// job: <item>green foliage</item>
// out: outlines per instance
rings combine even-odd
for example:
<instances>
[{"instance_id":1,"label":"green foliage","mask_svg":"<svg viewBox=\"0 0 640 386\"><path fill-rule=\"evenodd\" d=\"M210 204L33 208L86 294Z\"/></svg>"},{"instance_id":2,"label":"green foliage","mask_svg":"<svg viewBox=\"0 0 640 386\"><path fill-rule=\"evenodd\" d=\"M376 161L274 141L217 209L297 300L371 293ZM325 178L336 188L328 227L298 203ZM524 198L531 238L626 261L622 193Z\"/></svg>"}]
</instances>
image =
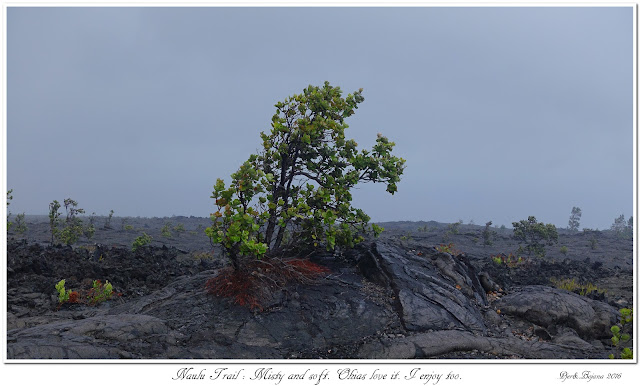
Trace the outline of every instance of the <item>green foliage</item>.
<instances>
[{"instance_id":1,"label":"green foliage","mask_svg":"<svg viewBox=\"0 0 640 386\"><path fill-rule=\"evenodd\" d=\"M111 283L107 279L104 284L99 280L94 280L90 291L88 297L90 304L94 305L108 300L112 298L113 294L113 288Z\"/></svg>"},{"instance_id":2,"label":"green foliage","mask_svg":"<svg viewBox=\"0 0 640 386\"><path fill-rule=\"evenodd\" d=\"M185 229L183 224L182 223L178 223L173 229L178 235L179 237L181 233L185 232Z\"/></svg>"},{"instance_id":3,"label":"green foliage","mask_svg":"<svg viewBox=\"0 0 640 386\"><path fill-rule=\"evenodd\" d=\"M134 226L129 224L128 224L124 226L124 230L126 231L130 231L134 229Z\"/></svg>"},{"instance_id":4,"label":"green foliage","mask_svg":"<svg viewBox=\"0 0 640 386\"><path fill-rule=\"evenodd\" d=\"M164 225L161 229L161 235L166 238L171 238L172 236L170 229L171 224L167 222Z\"/></svg>"},{"instance_id":5,"label":"green foliage","mask_svg":"<svg viewBox=\"0 0 640 386\"><path fill-rule=\"evenodd\" d=\"M89 239L91 239L94 235L96 230L94 224L88 224L83 230L83 234Z\"/></svg>"},{"instance_id":6,"label":"green foliage","mask_svg":"<svg viewBox=\"0 0 640 386\"><path fill-rule=\"evenodd\" d=\"M61 206L57 200L55 200L49 204L49 219L51 238L51 243L53 246L54 238L57 238L59 233L59 229L58 229L60 213L59 210Z\"/></svg>"},{"instance_id":7,"label":"green foliage","mask_svg":"<svg viewBox=\"0 0 640 386\"><path fill-rule=\"evenodd\" d=\"M631 335L626 331L632 331L633 327L632 325L633 317L633 309L625 308L619 309L620 315L620 321L610 328L612 335L611 341L613 346L617 347L619 344L629 342L631 339ZM622 359L633 359L633 353L631 347L625 347L619 350L621 360ZM609 358L611 359L615 359L615 355L610 353Z\"/></svg>"},{"instance_id":8,"label":"green foliage","mask_svg":"<svg viewBox=\"0 0 640 386\"><path fill-rule=\"evenodd\" d=\"M499 253L501 254L491 256L493 263L500 265L504 265L510 268L516 267L522 264L526 261L523 257L515 255L512 252L507 255L503 253Z\"/></svg>"},{"instance_id":9,"label":"green foliage","mask_svg":"<svg viewBox=\"0 0 640 386\"><path fill-rule=\"evenodd\" d=\"M420 232L425 232L425 233L430 231L430 230L428 226L429 225L425 225L421 227L418 227L417 231L418 230Z\"/></svg>"},{"instance_id":10,"label":"green foliage","mask_svg":"<svg viewBox=\"0 0 640 386\"><path fill-rule=\"evenodd\" d=\"M66 303L69 299L69 292L66 291L65 287L65 283L66 283L65 279L60 280L55 286L56 291L57 289L58 295L58 300L59 304Z\"/></svg>"},{"instance_id":11,"label":"green foliage","mask_svg":"<svg viewBox=\"0 0 640 386\"><path fill-rule=\"evenodd\" d=\"M65 303L82 303L84 304L95 305L111 299L113 297L114 293L112 285L108 280L104 283L99 280L93 280L92 287L88 290L81 290L80 292L74 291L67 291L65 288L66 281L64 279L57 283L55 287L58 292L58 302L59 306Z\"/></svg>"},{"instance_id":12,"label":"green foliage","mask_svg":"<svg viewBox=\"0 0 640 386\"><path fill-rule=\"evenodd\" d=\"M589 247L593 250L597 249L597 244L598 242L595 236L593 236L593 237L589 239Z\"/></svg>"},{"instance_id":13,"label":"green foliage","mask_svg":"<svg viewBox=\"0 0 640 386\"><path fill-rule=\"evenodd\" d=\"M559 252L566 256L568 252L568 247L566 246L562 246L559 251L561 251Z\"/></svg>"},{"instance_id":14,"label":"green foliage","mask_svg":"<svg viewBox=\"0 0 640 386\"><path fill-rule=\"evenodd\" d=\"M514 238L522 244L525 244L525 247L520 246L520 251L526 251L529 257L532 253L539 257L544 257L546 253L545 249L545 245L552 245L558 242L558 234L555 226L551 224L538 223L534 216L529 216L527 220L522 220L519 222L512 222L513 228Z\"/></svg>"},{"instance_id":15,"label":"green foliage","mask_svg":"<svg viewBox=\"0 0 640 386\"><path fill-rule=\"evenodd\" d=\"M150 244L152 240L151 236L150 236L143 232L143 235L137 237L134 241L132 245L132 251L135 251L134 252L139 248L146 245Z\"/></svg>"},{"instance_id":16,"label":"green foliage","mask_svg":"<svg viewBox=\"0 0 640 386\"><path fill-rule=\"evenodd\" d=\"M463 223L462 220L457 221L459 222L452 223L448 225L448 232L455 235L459 234L459 229L461 224Z\"/></svg>"},{"instance_id":17,"label":"green foliage","mask_svg":"<svg viewBox=\"0 0 640 386\"><path fill-rule=\"evenodd\" d=\"M249 157L232 176L229 186L220 178L215 184L212 196L218 209L211 215L212 225L204 230L213 243L220 244L236 269L245 262L256 258L280 256L292 253L301 248L324 246L328 251L338 247L350 247L363 240L362 233L370 231L377 235L383 228L368 223L370 219L364 212L351 206L352 196L350 190L360 182L380 182L386 184L388 193L395 194L406 161L391 154L395 144L379 133L372 151L358 151L356 141L345 138L346 118L350 117L364 99L360 90L344 97L339 87L332 87L326 81L323 87L311 86L275 105L276 111L272 118L270 133L261 132L262 148L260 152Z\"/></svg>"},{"instance_id":18,"label":"green foliage","mask_svg":"<svg viewBox=\"0 0 640 386\"><path fill-rule=\"evenodd\" d=\"M448 243L450 244L441 244L435 247L435 249L439 252L443 253L447 253L453 256L454 256L458 255L462 253L461 251L457 249L453 243Z\"/></svg>"},{"instance_id":19,"label":"green foliage","mask_svg":"<svg viewBox=\"0 0 640 386\"><path fill-rule=\"evenodd\" d=\"M112 229L111 225L111 221L114 214L114 211L112 210L110 210L109 214L106 219L105 222L104 229Z\"/></svg>"},{"instance_id":20,"label":"green foliage","mask_svg":"<svg viewBox=\"0 0 640 386\"><path fill-rule=\"evenodd\" d=\"M599 288L595 285L591 283L582 284L577 282L575 278L570 279L566 278L560 280L553 277L550 280L553 285L557 288L566 290L572 292L576 293L582 296L586 296L593 292L606 293L607 291L603 289Z\"/></svg>"},{"instance_id":21,"label":"green foliage","mask_svg":"<svg viewBox=\"0 0 640 386\"><path fill-rule=\"evenodd\" d=\"M633 221L632 216L629 222L626 222L622 213L620 216L615 219L613 225L612 223L611 230L615 233L617 237L626 238L631 238L633 233Z\"/></svg>"},{"instance_id":22,"label":"green foliage","mask_svg":"<svg viewBox=\"0 0 640 386\"><path fill-rule=\"evenodd\" d=\"M12 194L13 190L14 189L11 189L7 191L7 201L6 206L7 204L7 231L9 231L13 224L9 221L11 213L10 214L9 208L10 202L13 198Z\"/></svg>"},{"instance_id":23,"label":"green foliage","mask_svg":"<svg viewBox=\"0 0 640 386\"><path fill-rule=\"evenodd\" d=\"M579 228L580 220L582 213L581 209L578 207L573 207L571 213L569 220L568 227L569 230L573 232L577 232Z\"/></svg>"},{"instance_id":24,"label":"green foliage","mask_svg":"<svg viewBox=\"0 0 640 386\"><path fill-rule=\"evenodd\" d=\"M84 213L84 209L77 208L77 202L69 198L68 198L63 201L66 213L66 219L64 228L58 232L58 239L67 245L72 245L76 243L80 236L85 233L82 220L77 215ZM86 232L92 236L94 235L89 228Z\"/></svg>"},{"instance_id":25,"label":"green foliage","mask_svg":"<svg viewBox=\"0 0 640 386\"><path fill-rule=\"evenodd\" d=\"M485 224L485 227L482 233L483 241L483 245L489 246L493 245L493 241L492 238L494 238L496 234L496 232L491 230L490 227L492 225L492 221L490 221Z\"/></svg>"},{"instance_id":26,"label":"green foliage","mask_svg":"<svg viewBox=\"0 0 640 386\"><path fill-rule=\"evenodd\" d=\"M25 214L24 212L21 214L16 215L15 219L16 223L15 222L16 228L16 232L19 234L24 234L28 229L28 228L25 221Z\"/></svg>"},{"instance_id":27,"label":"green foliage","mask_svg":"<svg viewBox=\"0 0 640 386\"><path fill-rule=\"evenodd\" d=\"M621 317L620 324L623 326L633 321L633 309L623 308L619 310Z\"/></svg>"}]
</instances>

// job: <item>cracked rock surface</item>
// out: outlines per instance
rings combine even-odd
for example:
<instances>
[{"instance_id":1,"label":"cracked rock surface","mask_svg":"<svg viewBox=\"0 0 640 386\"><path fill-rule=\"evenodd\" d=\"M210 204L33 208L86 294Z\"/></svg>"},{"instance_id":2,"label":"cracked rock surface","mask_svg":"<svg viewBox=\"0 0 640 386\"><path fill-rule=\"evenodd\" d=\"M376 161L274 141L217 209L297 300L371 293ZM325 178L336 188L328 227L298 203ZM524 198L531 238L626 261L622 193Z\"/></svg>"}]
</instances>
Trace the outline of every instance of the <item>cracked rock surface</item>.
<instances>
[{"instance_id":1,"label":"cracked rock surface","mask_svg":"<svg viewBox=\"0 0 640 386\"><path fill-rule=\"evenodd\" d=\"M453 238L459 251L441 252L435 248L444 232L405 238L406 229L390 227L381 239L368 241L354 249L337 255L319 251L311 260L330 269L330 274L311 285L294 284L282 289L260 313L206 293L204 284L226 264L218 255L206 259L179 243L179 247L154 245L132 253L127 247L87 243L75 247L45 246L32 241L10 239L7 248L8 271L7 314L7 359L285 359L292 358L415 359L419 358L570 359L606 358L612 352L610 326L619 320L618 308L630 307L631 291L624 279L629 275L624 260L599 262L595 257L587 265L577 259L544 259L516 267L495 266L485 255L487 250L465 244L465 232ZM86 288L94 280L108 280L119 295L99 305L79 304L58 305L54 285L63 278L68 289ZM552 287L548 279L562 270L582 280L613 284L609 292L585 296Z\"/></svg>"}]
</instances>

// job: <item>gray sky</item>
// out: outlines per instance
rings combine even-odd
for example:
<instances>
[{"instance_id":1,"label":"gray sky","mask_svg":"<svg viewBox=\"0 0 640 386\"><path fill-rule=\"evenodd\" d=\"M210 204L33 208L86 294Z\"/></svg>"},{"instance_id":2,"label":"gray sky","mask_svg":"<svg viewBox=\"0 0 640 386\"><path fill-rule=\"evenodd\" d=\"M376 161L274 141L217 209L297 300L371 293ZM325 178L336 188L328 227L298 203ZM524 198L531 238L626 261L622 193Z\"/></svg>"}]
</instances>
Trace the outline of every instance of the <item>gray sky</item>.
<instances>
[{"instance_id":1,"label":"gray sky","mask_svg":"<svg viewBox=\"0 0 640 386\"><path fill-rule=\"evenodd\" d=\"M88 213L107 214L112 208L117 216L207 216L215 209L210 195L216 178L227 178L261 143L258 132L269 129L274 104L312 84L321 85L326 79L347 93L363 87L365 100L350 120L346 136L369 148L380 131L396 143L395 153L408 161L397 195L386 194L384 185L361 185L354 193L354 205L368 213L374 221L426 220L505 224L532 216L565 228L573 205L583 209L581 226L606 229L620 213L629 218L633 209L633 7L561 8L424 8L9 8L7 15L7 187L13 189L12 213L45 214L50 201L73 197Z\"/></svg>"}]
</instances>

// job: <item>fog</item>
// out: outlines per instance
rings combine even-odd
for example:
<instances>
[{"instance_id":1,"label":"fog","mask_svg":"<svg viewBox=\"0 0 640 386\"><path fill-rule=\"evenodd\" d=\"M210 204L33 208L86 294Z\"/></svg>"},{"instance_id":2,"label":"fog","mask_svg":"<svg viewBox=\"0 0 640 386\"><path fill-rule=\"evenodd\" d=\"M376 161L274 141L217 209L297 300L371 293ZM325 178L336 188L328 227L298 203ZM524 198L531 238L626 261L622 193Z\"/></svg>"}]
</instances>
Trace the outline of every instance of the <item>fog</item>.
<instances>
[{"instance_id":1,"label":"fog","mask_svg":"<svg viewBox=\"0 0 640 386\"><path fill-rule=\"evenodd\" d=\"M632 216L634 203L633 6L626 7L332 8L55 8L8 7L7 15L7 64L6 189L13 189L11 213L46 214L49 202L70 197L89 213L107 215L112 208L117 216L208 216L215 208L210 195L216 178L227 178L262 144L258 133L269 130L275 103L327 80L347 93L363 87L365 100L348 122L347 137L356 139L361 149L372 146L379 131L396 143L395 154L406 159L406 170L394 196L389 195L382 184L359 185L354 192L354 206L361 208L375 221L426 220L502 225L534 215L541 221L566 227L573 206L582 208L582 227L607 229L618 215Z\"/></svg>"}]
</instances>

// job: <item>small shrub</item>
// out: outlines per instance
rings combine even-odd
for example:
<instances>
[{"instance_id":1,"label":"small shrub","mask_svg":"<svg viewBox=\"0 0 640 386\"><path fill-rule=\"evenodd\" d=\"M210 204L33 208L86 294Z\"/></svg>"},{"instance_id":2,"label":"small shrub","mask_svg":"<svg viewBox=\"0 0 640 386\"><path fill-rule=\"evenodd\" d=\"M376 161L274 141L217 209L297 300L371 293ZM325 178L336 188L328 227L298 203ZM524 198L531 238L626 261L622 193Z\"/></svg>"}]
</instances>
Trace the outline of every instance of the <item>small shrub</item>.
<instances>
[{"instance_id":1,"label":"small shrub","mask_svg":"<svg viewBox=\"0 0 640 386\"><path fill-rule=\"evenodd\" d=\"M568 252L568 247L566 246L562 246L560 249L560 253L561 253L566 256Z\"/></svg>"},{"instance_id":2,"label":"small shrub","mask_svg":"<svg viewBox=\"0 0 640 386\"><path fill-rule=\"evenodd\" d=\"M460 250L456 249L454 244L452 243L448 243L450 244L439 244L441 245L435 247L435 249L439 252L443 253L447 253L453 256L456 256L462 253Z\"/></svg>"},{"instance_id":3,"label":"small shrub","mask_svg":"<svg viewBox=\"0 0 640 386\"><path fill-rule=\"evenodd\" d=\"M94 305L108 300L112 298L113 294L113 288L111 284L108 280L103 283L99 280L94 280L91 289L90 289L87 297L90 304Z\"/></svg>"},{"instance_id":4,"label":"small shrub","mask_svg":"<svg viewBox=\"0 0 640 386\"><path fill-rule=\"evenodd\" d=\"M146 245L150 244L152 239L151 236L150 236L143 232L143 235L137 237L134 241L132 245L132 251L135 251L134 252L139 248Z\"/></svg>"},{"instance_id":5,"label":"small shrub","mask_svg":"<svg viewBox=\"0 0 640 386\"><path fill-rule=\"evenodd\" d=\"M126 224L128 225L125 225L124 229L125 231L129 231L134 230L134 226L132 225Z\"/></svg>"},{"instance_id":6,"label":"small shrub","mask_svg":"<svg viewBox=\"0 0 640 386\"><path fill-rule=\"evenodd\" d=\"M112 229L111 223L114 213L113 209L112 211L111 209L105 221L104 229Z\"/></svg>"},{"instance_id":7,"label":"small shrub","mask_svg":"<svg viewBox=\"0 0 640 386\"><path fill-rule=\"evenodd\" d=\"M401 240L405 241L412 240L412 236L411 232L408 232L406 233L400 237L400 241Z\"/></svg>"},{"instance_id":8,"label":"small shrub","mask_svg":"<svg viewBox=\"0 0 640 386\"><path fill-rule=\"evenodd\" d=\"M526 262L526 261L523 257L515 255L512 252L507 255L503 253L499 253L501 254L491 256L493 262L499 265L503 264L510 268L516 267Z\"/></svg>"},{"instance_id":9,"label":"small shrub","mask_svg":"<svg viewBox=\"0 0 640 386\"><path fill-rule=\"evenodd\" d=\"M493 244L492 238L494 238L497 232L490 230L490 226L492 225L492 221L490 221L485 224L485 227L482 233L483 241L483 245L488 246L494 245Z\"/></svg>"},{"instance_id":10,"label":"small shrub","mask_svg":"<svg viewBox=\"0 0 640 386\"><path fill-rule=\"evenodd\" d=\"M11 213L9 212L9 208L10 202L13 198L12 194L13 190L14 189L11 189L7 191L7 201L6 206L7 204L7 231L9 231L13 224L10 221L9 222Z\"/></svg>"},{"instance_id":11,"label":"small shrub","mask_svg":"<svg viewBox=\"0 0 640 386\"><path fill-rule=\"evenodd\" d=\"M59 304L62 304L68 301L70 296L68 292L67 292L65 288L66 281L67 280L63 279L56 284L55 289L57 290L58 294L58 300Z\"/></svg>"},{"instance_id":12,"label":"small shrub","mask_svg":"<svg viewBox=\"0 0 640 386\"><path fill-rule=\"evenodd\" d=\"M58 229L60 213L59 210L61 206L57 200L55 200L49 204L49 221L51 237L51 246L54 242L54 239L58 237L59 229Z\"/></svg>"},{"instance_id":13,"label":"small shrub","mask_svg":"<svg viewBox=\"0 0 640 386\"><path fill-rule=\"evenodd\" d=\"M161 229L161 235L166 238L171 238L172 236L172 234L170 230L170 226L171 224L167 222Z\"/></svg>"},{"instance_id":14,"label":"small shrub","mask_svg":"<svg viewBox=\"0 0 640 386\"><path fill-rule=\"evenodd\" d=\"M589 247L593 250L597 249L597 246L598 242L595 236L590 239L589 240Z\"/></svg>"},{"instance_id":15,"label":"small shrub","mask_svg":"<svg viewBox=\"0 0 640 386\"><path fill-rule=\"evenodd\" d=\"M459 221L448 225L448 231L452 234L456 235L459 234L459 229L461 224L463 223L462 220L459 220Z\"/></svg>"},{"instance_id":16,"label":"small shrub","mask_svg":"<svg viewBox=\"0 0 640 386\"><path fill-rule=\"evenodd\" d=\"M420 232L429 232L430 229L429 229L428 225L424 225L424 226L418 228L417 230Z\"/></svg>"},{"instance_id":17,"label":"small shrub","mask_svg":"<svg viewBox=\"0 0 640 386\"><path fill-rule=\"evenodd\" d=\"M185 232L185 229L183 224L179 223L172 229L178 234L179 237L181 233Z\"/></svg>"},{"instance_id":18,"label":"small shrub","mask_svg":"<svg viewBox=\"0 0 640 386\"><path fill-rule=\"evenodd\" d=\"M16 215L15 219L16 223L15 222L16 228L16 232L19 234L24 234L28 229L28 228L25 221L25 214L24 212L21 214Z\"/></svg>"},{"instance_id":19,"label":"small shrub","mask_svg":"<svg viewBox=\"0 0 640 386\"><path fill-rule=\"evenodd\" d=\"M602 293L606 293L606 290L600 289L595 285L591 283L582 284L577 282L575 278L569 279L567 278L559 280L552 277L550 280L553 285L557 288L566 290L578 294L582 296L588 296L589 294L597 292Z\"/></svg>"},{"instance_id":20,"label":"small shrub","mask_svg":"<svg viewBox=\"0 0 640 386\"><path fill-rule=\"evenodd\" d=\"M114 293L112 285L108 280L103 283L99 280L94 280L90 289L82 291L66 291L65 286L66 282L63 278L55 287L58 292L58 307L66 303L76 303L92 305L96 305L105 301L109 300L113 297ZM116 294L119 296L122 294Z\"/></svg>"}]
</instances>

